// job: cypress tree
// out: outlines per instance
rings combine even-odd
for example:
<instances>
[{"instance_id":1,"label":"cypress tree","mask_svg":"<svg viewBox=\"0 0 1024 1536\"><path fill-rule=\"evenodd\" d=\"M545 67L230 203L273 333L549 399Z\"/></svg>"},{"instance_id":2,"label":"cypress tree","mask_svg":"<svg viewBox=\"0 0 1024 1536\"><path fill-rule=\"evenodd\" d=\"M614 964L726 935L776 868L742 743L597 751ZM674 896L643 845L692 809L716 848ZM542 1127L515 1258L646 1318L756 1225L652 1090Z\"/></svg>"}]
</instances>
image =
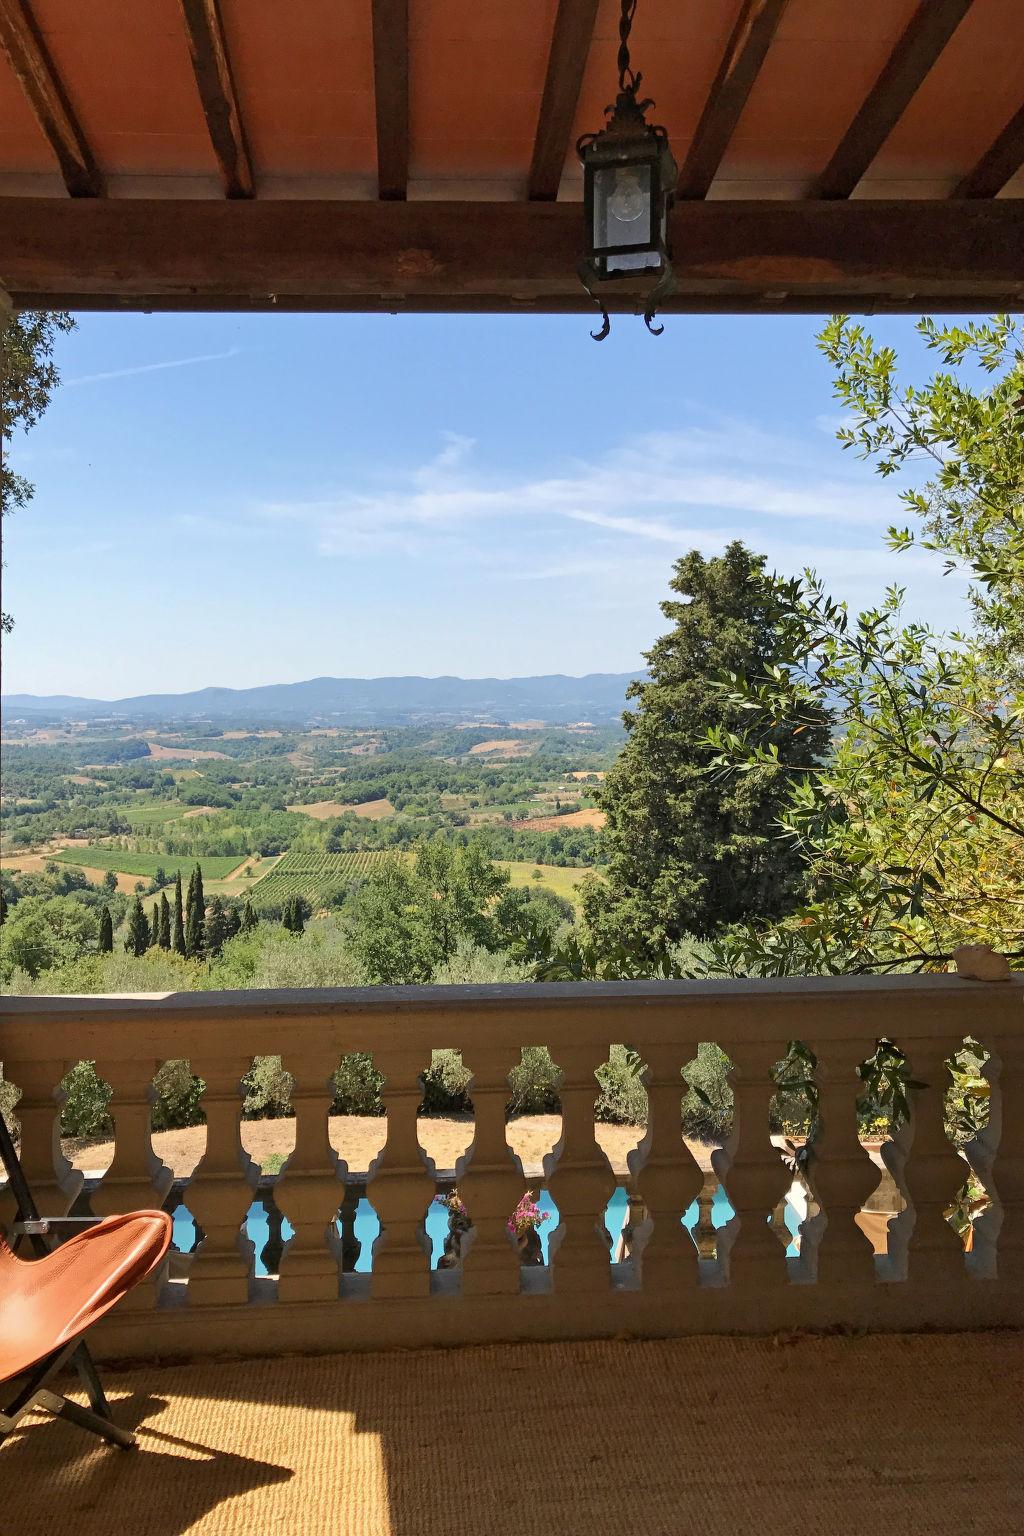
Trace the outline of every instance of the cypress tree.
<instances>
[{"instance_id":1,"label":"cypress tree","mask_svg":"<svg viewBox=\"0 0 1024 1536\"><path fill-rule=\"evenodd\" d=\"M206 916L205 939L207 952L212 955L218 955L226 938L229 936L227 922L227 916L220 896L213 896Z\"/></svg>"},{"instance_id":2,"label":"cypress tree","mask_svg":"<svg viewBox=\"0 0 1024 1536\"><path fill-rule=\"evenodd\" d=\"M225 914L226 936L229 938L234 936L240 931L241 923L241 919L237 907L232 906L227 908Z\"/></svg>"},{"instance_id":3,"label":"cypress tree","mask_svg":"<svg viewBox=\"0 0 1024 1536\"><path fill-rule=\"evenodd\" d=\"M150 934L149 927L140 898L136 895L130 908L128 934L125 943L126 951L138 957L143 956L149 946Z\"/></svg>"},{"instance_id":4,"label":"cypress tree","mask_svg":"<svg viewBox=\"0 0 1024 1536\"><path fill-rule=\"evenodd\" d=\"M171 937L172 927L171 908L165 892L161 896L160 905L158 942L161 948L167 950L171 949Z\"/></svg>"},{"instance_id":5,"label":"cypress tree","mask_svg":"<svg viewBox=\"0 0 1024 1536\"><path fill-rule=\"evenodd\" d=\"M247 897L243 908L240 927L243 932L254 930L258 923L258 919L250 899Z\"/></svg>"},{"instance_id":6,"label":"cypress tree","mask_svg":"<svg viewBox=\"0 0 1024 1536\"><path fill-rule=\"evenodd\" d=\"M158 902L154 902L151 912L150 923L150 940L151 946L156 946L159 944L160 932L160 908Z\"/></svg>"},{"instance_id":7,"label":"cypress tree","mask_svg":"<svg viewBox=\"0 0 1024 1536\"><path fill-rule=\"evenodd\" d=\"M186 914L185 950L188 958L202 958L205 946L205 899L200 865L197 863L189 884L189 893Z\"/></svg>"},{"instance_id":8,"label":"cypress tree","mask_svg":"<svg viewBox=\"0 0 1024 1536\"><path fill-rule=\"evenodd\" d=\"M185 938L185 929L183 913L181 877L179 870L176 874L171 947L177 954L184 955L186 951Z\"/></svg>"},{"instance_id":9,"label":"cypress tree","mask_svg":"<svg viewBox=\"0 0 1024 1536\"><path fill-rule=\"evenodd\" d=\"M111 915L108 907L104 906L101 916L99 936L99 949L101 953L111 953L113 949L113 927Z\"/></svg>"},{"instance_id":10,"label":"cypress tree","mask_svg":"<svg viewBox=\"0 0 1024 1536\"><path fill-rule=\"evenodd\" d=\"M0 927L5 922L8 912L8 905L4 893L0 889Z\"/></svg>"},{"instance_id":11,"label":"cypress tree","mask_svg":"<svg viewBox=\"0 0 1024 1536\"><path fill-rule=\"evenodd\" d=\"M716 750L705 740L710 729L743 730L744 710L712 680L719 671L739 672L751 680L766 679L772 666L784 666L784 583L764 571L765 559L735 540L720 557L707 560L696 550L676 562L670 586L678 597L660 605L672 627L647 654L648 678L629 687L637 706L622 716L628 738L598 797L608 817L603 839L609 856L606 881L587 880L582 890L584 918L592 938L599 944L622 944L653 957L662 943L678 943L686 934L707 935L748 918L770 919L791 913L804 894L805 868L799 850L780 836L776 822L795 782L806 776L827 750L830 735L826 709L797 732L796 721L777 720L773 736L778 762L725 780L709 771Z\"/></svg>"}]
</instances>

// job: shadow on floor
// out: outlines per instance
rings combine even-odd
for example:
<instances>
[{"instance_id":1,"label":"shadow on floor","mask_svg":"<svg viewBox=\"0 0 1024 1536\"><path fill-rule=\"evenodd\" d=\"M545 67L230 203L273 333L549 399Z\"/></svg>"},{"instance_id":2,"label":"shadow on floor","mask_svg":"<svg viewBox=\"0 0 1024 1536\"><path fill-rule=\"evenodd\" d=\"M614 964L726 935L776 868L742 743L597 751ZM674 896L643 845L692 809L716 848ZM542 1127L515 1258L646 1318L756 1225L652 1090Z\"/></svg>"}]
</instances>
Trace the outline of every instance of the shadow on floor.
<instances>
[{"instance_id":1,"label":"shadow on floor","mask_svg":"<svg viewBox=\"0 0 1024 1536\"><path fill-rule=\"evenodd\" d=\"M141 1452L129 1456L90 1447L63 1423L28 1431L0 1455L0 1478L19 1490L17 1536L51 1533L55 1516L79 1536L108 1536L119 1528L167 1536L279 1531L285 1536L586 1536L617 1529L643 1536L874 1536L953 1536L1024 1529L1024 1502L1018 1476L1022 1429L1021 1334L986 1334L768 1340L709 1338L676 1341L507 1346L458 1350L196 1364L110 1377L120 1419L139 1417Z\"/></svg>"}]
</instances>

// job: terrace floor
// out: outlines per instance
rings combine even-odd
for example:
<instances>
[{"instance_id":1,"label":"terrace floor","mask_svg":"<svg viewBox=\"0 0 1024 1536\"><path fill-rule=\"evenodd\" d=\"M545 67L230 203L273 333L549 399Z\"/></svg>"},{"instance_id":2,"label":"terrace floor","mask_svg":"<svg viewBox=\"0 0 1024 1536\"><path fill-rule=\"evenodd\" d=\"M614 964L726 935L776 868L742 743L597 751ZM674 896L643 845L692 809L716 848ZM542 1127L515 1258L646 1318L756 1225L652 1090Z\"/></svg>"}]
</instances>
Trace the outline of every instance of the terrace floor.
<instances>
[{"instance_id":1,"label":"terrace floor","mask_svg":"<svg viewBox=\"0 0 1024 1536\"><path fill-rule=\"evenodd\" d=\"M434 1536L480 1532L492 1536L590 1536L623 1528L644 1536L953 1536L1024 1530L1024 1493L1020 1477L1024 1400L1024 1334L996 1333L697 1339L480 1347L455 1350L202 1362L105 1374L118 1419L139 1429L138 1453L109 1450L60 1420L27 1421L0 1453L11 1536L49 1536L57 1525L80 1536L272 1533L287 1536Z\"/></svg>"}]
</instances>

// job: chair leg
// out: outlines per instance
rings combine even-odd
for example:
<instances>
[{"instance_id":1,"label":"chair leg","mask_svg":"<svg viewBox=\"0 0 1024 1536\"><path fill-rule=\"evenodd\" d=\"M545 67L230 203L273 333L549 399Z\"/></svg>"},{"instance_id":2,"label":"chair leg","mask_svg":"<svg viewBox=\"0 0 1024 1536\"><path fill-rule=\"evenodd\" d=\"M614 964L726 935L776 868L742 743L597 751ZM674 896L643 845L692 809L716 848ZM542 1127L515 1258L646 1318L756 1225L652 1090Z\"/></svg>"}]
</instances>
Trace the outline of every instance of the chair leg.
<instances>
[{"instance_id":1,"label":"chair leg","mask_svg":"<svg viewBox=\"0 0 1024 1536\"><path fill-rule=\"evenodd\" d=\"M137 1444L134 1432L121 1429L108 1418L83 1407L60 1395L45 1390L38 1393L36 1401L48 1412L63 1417L121 1449L131 1449Z\"/></svg>"},{"instance_id":2,"label":"chair leg","mask_svg":"<svg viewBox=\"0 0 1024 1536\"><path fill-rule=\"evenodd\" d=\"M111 1411L95 1366L87 1346L83 1340L74 1354L74 1362L83 1385L87 1393L92 1410L101 1417L107 1419L111 1419Z\"/></svg>"},{"instance_id":3,"label":"chair leg","mask_svg":"<svg viewBox=\"0 0 1024 1536\"><path fill-rule=\"evenodd\" d=\"M135 1434L114 1424L92 1360L83 1342L75 1341L45 1359L29 1377L10 1403L0 1411L0 1444L13 1430L19 1421L31 1408L38 1406L57 1416L62 1416L119 1448L128 1449L136 1444ZM93 1410L87 1409L48 1389L47 1385L65 1363L74 1357L93 1406Z\"/></svg>"}]
</instances>

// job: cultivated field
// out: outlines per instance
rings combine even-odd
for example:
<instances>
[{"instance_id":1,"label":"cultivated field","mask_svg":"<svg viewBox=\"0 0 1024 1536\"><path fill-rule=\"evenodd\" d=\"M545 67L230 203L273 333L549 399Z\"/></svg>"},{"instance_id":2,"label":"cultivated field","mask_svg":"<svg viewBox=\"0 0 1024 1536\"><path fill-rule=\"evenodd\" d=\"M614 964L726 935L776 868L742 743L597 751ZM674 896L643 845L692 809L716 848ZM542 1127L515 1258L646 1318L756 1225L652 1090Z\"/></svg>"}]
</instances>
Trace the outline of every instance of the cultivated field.
<instances>
[{"instance_id":1,"label":"cultivated field","mask_svg":"<svg viewBox=\"0 0 1024 1536\"><path fill-rule=\"evenodd\" d=\"M522 829L537 831L557 831L566 828L579 827L602 828L606 821L605 813L592 807L560 815L532 817L516 822L515 826Z\"/></svg>"},{"instance_id":2,"label":"cultivated field","mask_svg":"<svg viewBox=\"0 0 1024 1536\"><path fill-rule=\"evenodd\" d=\"M347 813L352 813L359 817L370 820L378 820L395 814L395 807L388 799L383 798L357 803L344 803L332 800L309 803L297 803L286 806L289 811L309 816L317 820L333 819Z\"/></svg>"},{"instance_id":3,"label":"cultivated field","mask_svg":"<svg viewBox=\"0 0 1024 1536\"><path fill-rule=\"evenodd\" d=\"M275 869L256 884L251 893L254 906L277 906L297 895L302 896L314 906L324 904L341 891L394 855L385 852L369 851L334 853L291 849L281 859ZM249 882L243 880L236 883L239 895Z\"/></svg>"},{"instance_id":4,"label":"cultivated field","mask_svg":"<svg viewBox=\"0 0 1024 1536\"><path fill-rule=\"evenodd\" d=\"M101 844L93 844L84 847L64 848L52 856L58 861L97 871L103 872L109 870L141 878L153 879L160 868L171 875L178 868L185 877L197 861L193 855L180 855L136 853ZM225 856L205 856L200 858L204 876L213 880L224 879L244 861L239 855Z\"/></svg>"}]
</instances>

